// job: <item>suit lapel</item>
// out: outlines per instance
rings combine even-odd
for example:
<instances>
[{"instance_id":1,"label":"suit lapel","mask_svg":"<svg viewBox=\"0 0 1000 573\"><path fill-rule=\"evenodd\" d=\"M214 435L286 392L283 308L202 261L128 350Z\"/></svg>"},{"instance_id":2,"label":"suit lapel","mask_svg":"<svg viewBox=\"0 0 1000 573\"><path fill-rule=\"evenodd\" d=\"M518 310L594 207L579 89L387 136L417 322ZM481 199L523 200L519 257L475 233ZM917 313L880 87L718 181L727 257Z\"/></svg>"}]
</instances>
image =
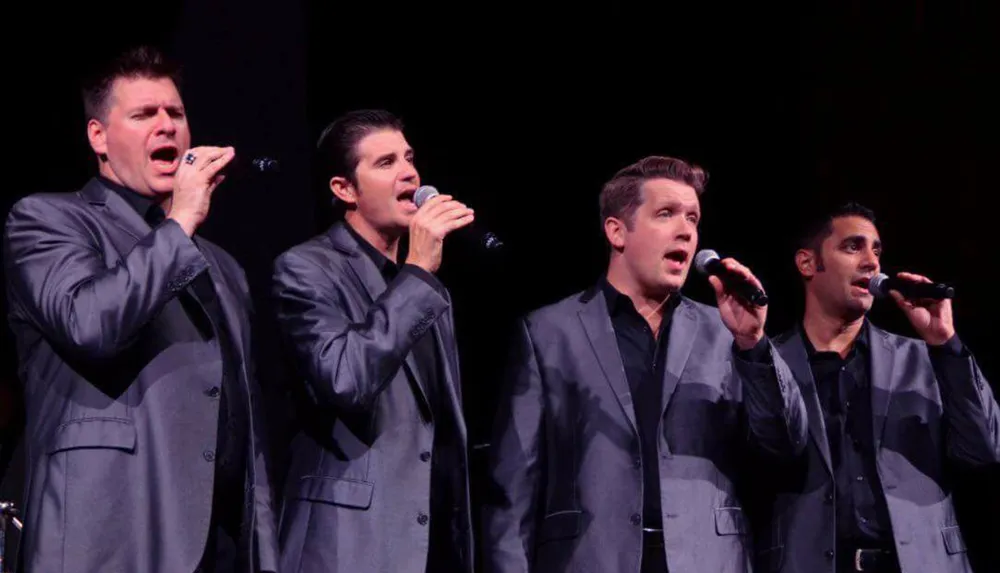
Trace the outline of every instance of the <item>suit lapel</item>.
<instances>
[{"instance_id":1,"label":"suit lapel","mask_svg":"<svg viewBox=\"0 0 1000 573\"><path fill-rule=\"evenodd\" d=\"M592 292L588 293L589 298L578 314L598 362L620 405L634 432L638 434L632 397L621 357L605 299L599 288L595 288Z\"/></svg>"},{"instance_id":2,"label":"suit lapel","mask_svg":"<svg viewBox=\"0 0 1000 573\"><path fill-rule=\"evenodd\" d=\"M366 293L370 305L386 290L387 284L373 261L361 252L356 240L345 227L346 223L339 222L332 226L328 233L334 247L348 255L347 263L362 291ZM424 383L412 352L408 352L404 358L404 366L408 372L418 398L426 412L432 412L429 400L424 390Z\"/></svg>"},{"instance_id":3,"label":"suit lapel","mask_svg":"<svg viewBox=\"0 0 1000 573\"><path fill-rule=\"evenodd\" d=\"M870 388L872 405L874 442L876 452L881 446L883 432L886 422L891 399L893 380L892 376L894 363L891 345L885 332L866 323L865 328L869 328L871 381Z\"/></svg>"},{"instance_id":4,"label":"suit lapel","mask_svg":"<svg viewBox=\"0 0 1000 573\"><path fill-rule=\"evenodd\" d=\"M467 429L464 417L460 385L460 374L457 362L457 350L453 332L450 307L449 311L432 326L439 356L443 358L445 376L444 385L455 414L454 419L460 435L465 441L467 434Z\"/></svg>"},{"instance_id":5,"label":"suit lapel","mask_svg":"<svg viewBox=\"0 0 1000 573\"><path fill-rule=\"evenodd\" d=\"M120 235L111 236L113 242L120 255L130 252L140 238L151 232L151 228L141 216L122 198L116 193L106 188L97 178L90 180L80 192L81 196L92 206L105 215L118 228L127 234L129 238L125 239Z\"/></svg>"},{"instance_id":6,"label":"suit lapel","mask_svg":"<svg viewBox=\"0 0 1000 573\"><path fill-rule=\"evenodd\" d=\"M671 320L667 343L667 353L662 390L661 415L665 412L680 380L697 335L699 319L693 307L687 300L682 298Z\"/></svg>"},{"instance_id":7,"label":"suit lapel","mask_svg":"<svg viewBox=\"0 0 1000 573\"><path fill-rule=\"evenodd\" d=\"M794 377L799 383L805 405L807 409L810 433L819 450L828 471L832 474L833 470L824 418L811 368L803 338L805 334L801 329L797 328L794 333L784 345L786 349L782 354L786 359Z\"/></svg>"},{"instance_id":8,"label":"suit lapel","mask_svg":"<svg viewBox=\"0 0 1000 573\"><path fill-rule=\"evenodd\" d=\"M228 331L236 347L242 362L247 364L247 358L244 354L244 332L243 323L240 319L241 311L236 307L238 299L236 298L234 289L222 271L218 261L210 249L206 247L202 239L196 236L194 240L205 258L210 262L207 270L226 322L226 325L217 325L217 327L228 327ZM190 285L187 290L198 303L204 313L211 320L211 315L204 306Z\"/></svg>"}]
</instances>

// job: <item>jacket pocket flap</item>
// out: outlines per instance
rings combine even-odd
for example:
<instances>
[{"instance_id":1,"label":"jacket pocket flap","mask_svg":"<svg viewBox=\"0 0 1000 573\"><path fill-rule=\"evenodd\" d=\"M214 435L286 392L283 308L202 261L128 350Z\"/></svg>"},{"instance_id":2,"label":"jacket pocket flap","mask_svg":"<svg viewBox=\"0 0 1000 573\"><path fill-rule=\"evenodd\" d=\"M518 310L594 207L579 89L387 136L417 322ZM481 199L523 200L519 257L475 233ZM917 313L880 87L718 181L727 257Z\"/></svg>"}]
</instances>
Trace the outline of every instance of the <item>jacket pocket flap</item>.
<instances>
[{"instance_id":1,"label":"jacket pocket flap","mask_svg":"<svg viewBox=\"0 0 1000 573\"><path fill-rule=\"evenodd\" d=\"M553 513L545 516L540 523L538 532L539 542L562 539L570 539L578 536L580 532L581 511L572 510Z\"/></svg>"},{"instance_id":2,"label":"jacket pocket flap","mask_svg":"<svg viewBox=\"0 0 1000 573\"><path fill-rule=\"evenodd\" d=\"M364 481L318 476L304 476L300 481L295 496L298 499L323 502L348 507L366 509L370 507L373 495L373 483Z\"/></svg>"},{"instance_id":3,"label":"jacket pocket flap","mask_svg":"<svg viewBox=\"0 0 1000 573\"><path fill-rule=\"evenodd\" d=\"M60 451L79 448L107 448L123 450L132 453L135 448L137 436L136 430L132 421L124 418L87 418L68 421L58 427L50 445L49 453L53 454Z\"/></svg>"},{"instance_id":4,"label":"jacket pocket flap","mask_svg":"<svg viewBox=\"0 0 1000 573\"><path fill-rule=\"evenodd\" d=\"M963 536L958 526L952 526L948 527L942 528L942 534L946 550L948 554L953 554L965 552L967 551Z\"/></svg>"},{"instance_id":5,"label":"jacket pocket flap","mask_svg":"<svg viewBox=\"0 0 1000 573\"><path fill-rule=\"evenodd\" d=\"M718 535L746 535L746 528L744 516L742 508L738 507L721 507L715 509L715 519L716 531Z\"/></svg>"}]
</instances>

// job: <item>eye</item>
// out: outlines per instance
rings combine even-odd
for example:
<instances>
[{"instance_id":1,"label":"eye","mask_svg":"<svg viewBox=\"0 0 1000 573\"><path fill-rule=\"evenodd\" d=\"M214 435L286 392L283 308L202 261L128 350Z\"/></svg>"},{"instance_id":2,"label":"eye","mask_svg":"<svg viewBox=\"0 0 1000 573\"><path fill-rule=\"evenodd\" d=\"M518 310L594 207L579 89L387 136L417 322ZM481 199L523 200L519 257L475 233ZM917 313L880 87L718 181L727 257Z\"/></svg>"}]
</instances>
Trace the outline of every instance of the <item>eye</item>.
<instances>
[{"instance_id":1,"label":"eye","mask_svg":"<svg viewBox=\"0 0 1000 573\"><path fill-rule=\"evenodd\" d=\"M670 208L664 208L659 211L658 210L657 216L660 217L671 217L674 213L674 211Z\"/></svg>"}]
</instances>

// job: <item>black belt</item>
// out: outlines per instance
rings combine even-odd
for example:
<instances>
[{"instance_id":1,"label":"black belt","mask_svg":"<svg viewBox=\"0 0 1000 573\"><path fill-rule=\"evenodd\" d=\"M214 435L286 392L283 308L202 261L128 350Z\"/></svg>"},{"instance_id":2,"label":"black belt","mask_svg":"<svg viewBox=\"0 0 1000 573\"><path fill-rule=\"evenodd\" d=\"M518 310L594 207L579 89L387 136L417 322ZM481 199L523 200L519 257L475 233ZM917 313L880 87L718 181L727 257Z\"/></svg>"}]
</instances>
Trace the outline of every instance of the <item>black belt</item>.
<instances>
[{"instance_id":1,"label":"black belt","mask_svg":"<svg viewBox=\"0 0 1000 573\"><path fill-rule=\"evenodd\" d=\"M838 549L838 569L842 571L889 573L898 571L898 563L894 551L886 549L877 549L850 547Z\"/></svg>"}]
</instances>

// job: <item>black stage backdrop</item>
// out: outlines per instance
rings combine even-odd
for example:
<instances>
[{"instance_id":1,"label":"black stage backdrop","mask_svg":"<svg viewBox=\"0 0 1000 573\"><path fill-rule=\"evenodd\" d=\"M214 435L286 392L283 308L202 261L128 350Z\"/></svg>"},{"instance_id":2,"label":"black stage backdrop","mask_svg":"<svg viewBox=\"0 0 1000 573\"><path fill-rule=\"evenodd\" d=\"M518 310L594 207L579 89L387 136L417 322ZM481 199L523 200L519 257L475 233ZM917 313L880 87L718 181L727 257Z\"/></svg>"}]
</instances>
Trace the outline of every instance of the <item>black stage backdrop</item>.
<instances>
[{"instance_id":1,"label":"black stage backdrop","mask_svg":"<svg viewBox=\"0 0 1000 573\"><path fill-rule=\"evenodd\" d=\"M955 285L957 328L999 393L995 295L989 283L996 244L986 200L997 188L992 167L996 153L997 8L984 0L923 1L880 7L857 1L667 9L593 7L573 10L506 8L435 10L381 6L364 9L328 2L242 0L191 1L153 5L103 3L88 9L22 5L8 14L5 67L8 182L1 193L3 210L29 191L77 189L93 171L76 84L81 73L97 60L138 41L159 44L185 65L185 93L195 144L232 144L242 160L266 155L280 160L279 174L235 176L220 189L202 233L228 250L246 267L259 315L258 350L279 461L293 423L283 397L288 383L266 300L271 262L279 253L326 227L328 198L312 184L309 154L322 127L340 112L359 107L385 107L404 117L423 181L466 200L509 247L503 258L482 258L452 241L441 274L455 298L467 415L478 462L474 468L478 485L510 329L516 316L592 285L607 262L597 217L597 193L612 172L646 154L672 154L698 162L711 172L700 242L752 267L772 297L768 330L773 335L792 325L801 309L789 241L800 220L817 207L855 199L875 209L885 248L885 271L912 270ZM1000 570L999 488L996 471L959 474L958 508L978 571ZM877 305L872 320L893 331L913 333L893 307ZM711 304L711 292L700 277L692 275L685 294ZM17 372L5 331L3 379L10 383ZM15 462L0 495L16 496L20 481Z\"/></svg>"}]
</instances>

